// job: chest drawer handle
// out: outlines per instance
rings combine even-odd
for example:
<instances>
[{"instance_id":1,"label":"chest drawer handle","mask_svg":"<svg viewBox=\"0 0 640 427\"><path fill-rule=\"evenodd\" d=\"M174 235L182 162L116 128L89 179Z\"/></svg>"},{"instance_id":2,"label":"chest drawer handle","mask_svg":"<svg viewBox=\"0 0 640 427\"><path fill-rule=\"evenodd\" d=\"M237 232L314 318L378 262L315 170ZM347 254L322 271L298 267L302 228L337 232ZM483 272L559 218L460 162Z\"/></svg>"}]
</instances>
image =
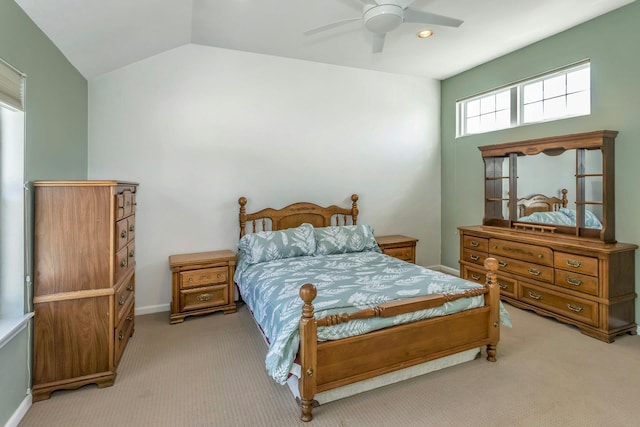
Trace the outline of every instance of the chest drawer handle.
<instances>
[{"instance_id":1,"label":"chest drawer handle","mask_svg":"<svg viewBox=\"0 0 640 427\"><path fill-rule=\"evenodd\" d=\"M119 333L118 338L121 342L122 341L124 337L124 333L122 330Z\"/></svg>"},{"instance_id":2,"label":"chest drawer handle","mask_svg":"<svg viewBox=\"0 0 640 427\"><path fill-rule=\"evenodd\" d=\"M127 316L126 319L127 321L131 321L133 320L133 316L131 314Z\"/></svg>"},{"instance_id":3,"label":"chest drawer handle","mask_svg":"<svg viewBox=\"0 0 640 427\"><path fill-rule=\"evenodd\" d=\"M127 260L128 259L124 258L120 261L120 267L124 268L125 267L127 266Z\"/></svg>"},{"instance_id":4,"label":"chest drawer handle","mask_svg":"<svg viewBox=\"0 0 640 427\"><path fill-rule=\"evenodd\" d=\"M134 232L135 228L135 227L134 225L130 225L129 230L130 232Z\"/></svg>"},{"instance_id":5,"label":"chest drawer handle","mask_svg":"<svg viewBox=\"0 0 640 427\"><path fill-rule=\"evenodd\" d=\"M212 295L208 293L204 294L202 294L197 296L198 301L199 301L203 302L208 301L211 299Z\"/></svg>"},{"instance_id":6,"label":"chest drawer handle","mask_svg":"<svg viewBox=\"0 0 640 427\"><path fill-rule=\"evenodd\" d=\"M119 305L123 305L125 302L125 298L124 296L120 296L119 299Z\"/></svg>"},{"instance_id":7,"label":"chest drawer handle","mask_svg":"<svg viewBox=\"0 0 640 427\"><path fill-rule=\"evenodd\" d=\"M580 279L568 277L567 279L566 277L566 282L572 285L576 286L580 286L582 283L582 281Z\"/></svg>"},{"instance_id":8,"label":"chest drawer handle","mask_svg":"<svg viewBox=\"0 0 640 427\"><path fill-rule=\"evenodd\" d=\"M566 264L571 267L578 268L581 266L581 262L573 260L566 260Z\"/></svg>"},{"instance_id":9,"label":"chest drawer handle","mask_svg":"<svg viewBox=\"0 0 640 427\"><path fill-rule=\"evenodd\" d=\"M540 300L542 299L542 295L534 293L535 292L529 291L528 293L531 298L535 300Z\"/></svg>"},{"instance_id":10,"label":"chest drawer handle","mask_svg":"<svg viewBox=\"0 0 640 427\"><path fill-rule=\"evenodd\" d=\"M124 239L125 238L127 237L127 231L123 229L120 234L120 237Z\"/></svg>"},{"instance_id":11,"label":"chest drawer handle","mask_svg":"<svg viewBox=\"0 0 640 427\"><path fill-rule=\"evenodd\" d=\"M567 308L570 310L575 312L578 313L582 312L584 308L582 307L575 306L571 304L567 304Z\"/></svg>"},{"instance_id":12,"label":"chest drawer handle","mask_svg":"<svg viewBox=\"0 0 640 427\"><path fill-rule=\"evenodd\" d=\"M129 255L129 257L134 257L135 255L135 250L131 249L133 250L130 250Z\"/></svg>"},{"instance_id":13,"label":"chest drawer handle","mask_svg":"<svg viewBox=\"0 0 640 427\"><path fill-rule=\"evenodd\" d=\"M475 241L470 241L470 246L474 247L478 247L479 246L479 242Z\"/></svg>"},{"instance_id":14,"label":"chest drawer handle","mask_svg":"<svg viewBox=\"0 0 640 427\"><path fill-rule=\"evenodd\" d=\"M470 275L472 279L478 281L476 280L480 280L481 276L476 274L472 274Z\"/></svg>"},{"instance_id":15,"label":"chest drawer handle","mask_svg":"<svg viewBox=\"0 0 640 427\"><path fill-rule=\"evenodd\" d=\"M542 273L540 271L534 268L530 268L527 270L531 275L538 276Z\"/></svg>"},{"instance_id":16,"label":"chest drawer handle","mask_svg":"<svg viewBox=\"0 0 640 427\"><path fill-rule=\"evenodd\" d=\"M500 288L500 289L504 289L504 290L508 289L508 285L501 282L498 282L498 284Z\"/></svg>"},{"instance_id":17,"label":"chest drawer handle","mask_svg":"<svg viewBox=\"0 0 640 427\"><path fill-rule=\"evenodd\" d=\"M507 262L503 261L499 261L498 263L500 267L505 267L509 264Z\"/></svg>"},{"instance_id":18,"label":"chest drawer handle","mask_svg":"<svg viewBox=\"0 0 640 427\"><path fill-rule=\"evenodd\" d=\"M470 259L474 261L475 261L479 260L479 256L475 255L470 255Z\"/></svg>"},{"instance_id":19,"label":"chest drawer handle","mask_svg":"<svg viewBox=\"0 0 640 427\"><path fill-rule=\"evenodd\" d=\"M132 282L129 282L126 289L129 291L132 291L133 290L133 286Z\"/></svg>"}]
</instances>

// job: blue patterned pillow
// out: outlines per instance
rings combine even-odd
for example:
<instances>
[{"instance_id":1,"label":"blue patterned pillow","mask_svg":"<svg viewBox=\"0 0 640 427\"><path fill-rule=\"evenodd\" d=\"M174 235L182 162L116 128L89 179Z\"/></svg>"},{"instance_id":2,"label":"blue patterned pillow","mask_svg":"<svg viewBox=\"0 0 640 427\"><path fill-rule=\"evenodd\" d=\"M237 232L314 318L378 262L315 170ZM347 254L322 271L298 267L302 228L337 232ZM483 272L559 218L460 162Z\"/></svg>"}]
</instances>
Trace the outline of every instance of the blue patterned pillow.
<instances>
[{"instance_id":1,"label":"blue patterned pillow","mask_svg":"<svg viewBox=\"0 0 640 427\"><path fill-rule=\"evenodd\" d=\"M265 231L248 234L242 237L238 243L239 257L242 258L243 264L252 264L285 258L312 255L315 253L316 244L313 225L305 223L300 225L299 227L276 231Z\"/></svg>"},{"instance_id":2,"label":"blue patterned pillow","mask_svg":"<svg viewBox=\"0 0 640 427\"><path fill-rule=\"evenodd\" d=\"M319 228L315 228L316 248L315 255L326 255L368 251L382 252L381 251L374 237L373 229L368 225L349 225L347 226L334 226Z\"/></svg>"}]
</instances>

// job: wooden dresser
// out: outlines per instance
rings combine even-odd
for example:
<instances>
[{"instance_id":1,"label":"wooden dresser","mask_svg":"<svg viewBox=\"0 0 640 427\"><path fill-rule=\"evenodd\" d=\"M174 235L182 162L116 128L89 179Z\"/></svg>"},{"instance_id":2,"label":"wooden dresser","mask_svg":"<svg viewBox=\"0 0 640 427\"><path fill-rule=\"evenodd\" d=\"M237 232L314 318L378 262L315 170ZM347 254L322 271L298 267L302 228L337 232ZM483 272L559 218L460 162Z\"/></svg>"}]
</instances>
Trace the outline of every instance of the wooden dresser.
<instances>
[{"instance_id":1,"label":"wooden dresser","mask_svg":"<svg viewBox=\"0 0 640 427\"><path fill-rule=\"evenodd\" d=\"M418 239L402 235L388 235L384 236L380 236L376 237L376 240L383 253L396 258L415 264L416 246Z\"/></svg>"},{"instance_id":2,"label":"wooden dresser","mask_svg":"<svg viewBox=\"0 0 640 427\"><path fill-rule=\"evenodd\" d=\"M172 295L170 323L182 323L187 316L199 315L220 311L228 314L236 311L233 276L235 271L236 254L229 250L173 255L169 256L169 263L172 273Z\"/></svg>"},{"instance_id":3,"label":"wooden dresser","mask_svg":"<svg viewBox=\"0 0 640 427\"><path fill-rule=\"evenodd\" d=\"M460 227L460 265L461 277L484 284L483 261L490 256L499 261L498 278L502 299L518 307L525 308L578 327L582 333L607 342L613 342L616 335L627 333L636 334L635 311L635 251L638 245L619 243L607 243L568 236L536 234L489 226Z\"/></svg>"},{"instance_id":4,"label":"wooden dresser","mask_svg":"<svg viewBox=\"0 0 640 427\"><path fill-rule=\"evenodd\" d=\"M101 387L112 386L116 377L116 369L134 327L135 256L135 213L137 182L101 181L35 181L34 278L34 311L33 402L48 399L53 391L61 389L73 389L93 383Z\"/></svg>"}]
</instances>

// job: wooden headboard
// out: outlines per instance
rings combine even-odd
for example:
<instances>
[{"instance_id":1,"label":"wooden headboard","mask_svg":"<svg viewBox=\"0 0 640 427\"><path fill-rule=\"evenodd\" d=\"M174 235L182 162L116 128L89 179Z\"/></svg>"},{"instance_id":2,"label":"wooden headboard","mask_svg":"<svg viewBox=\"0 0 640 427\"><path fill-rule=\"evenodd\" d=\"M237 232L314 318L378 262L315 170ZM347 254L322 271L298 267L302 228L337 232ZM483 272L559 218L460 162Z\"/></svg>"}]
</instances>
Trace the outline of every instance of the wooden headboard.
<instances>
[{"instance_id":1,"label":"wooden headboard","mask_svg":"<svg viewBox=\"0 0 640 427\"><path fill-rule=\"evenodd\" d=\"M567 195L568 191L567 189L561 189L562 198L554 197L550 197L540 194L535 194L526 198L517 199L518 218L529 215L535 212L547 212L559 210L561 207L566 208L568 203Z\"/></svg>"},{"instance_id":2,"label":"wooden headboard","mask_svg":"<svg viewBox=\"0 0 640 427\"><path fill-rule=\"evenodd\" d=\"M249 232L266 231L271 230L273 231L296 227L303 223L307 223L311 224L315 227L323 227L333 225L353 225L357 224L357 217L359 212L357 207L358 195L354 194L351 196L352 204L351 208L343 208L333 205L327 207L323 207L309 202L300 202L292 204L280 209L268 208L252 213L246 213L247 198L241 196L238 201L240 208L239 212L240 238L247 233L246 226L248 221L252 224Z\"/></svg>"}]
</instances>

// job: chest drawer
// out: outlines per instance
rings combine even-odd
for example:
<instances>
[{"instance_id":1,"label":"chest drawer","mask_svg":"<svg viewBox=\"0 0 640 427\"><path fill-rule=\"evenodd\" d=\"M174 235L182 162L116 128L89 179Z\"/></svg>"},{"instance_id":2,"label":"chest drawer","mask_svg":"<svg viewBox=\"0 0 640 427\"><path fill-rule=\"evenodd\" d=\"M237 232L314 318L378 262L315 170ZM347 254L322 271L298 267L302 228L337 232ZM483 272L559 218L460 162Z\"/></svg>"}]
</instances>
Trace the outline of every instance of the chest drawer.
<instances>
[{"instance_id":1,"label":"chest drawer","mask_svg":"<svg viewBox=\"0 0 640 427\"><path fill-rule=\"evenodd\" d=\"M553 250L547 247L533 245L491 238L489 242L489 252L493 255L501 255L509 258L552 267L554 261Z\"/></svg>"},{"instance_id":2,"label":"chest drawer","mask_svg":"<svg viewBox=\"0 0 640 427\"><path fill-rule=\"evenodd\" d=\"M474 250L484 252L488 252L489 243L489 239L472 236L464 235L463 238L463 247Z\"/></svg>"},{"instance_id":3,"label":"chest drawer","mask_svg":"<svg viewBox=\"0 0 640 427\"><path fill-rule=\"evenodd\" d=\"M518 299L531 305L546 309L562 315L594 326L598 324L598 304L594 302L572 297L536 286L531 284L520 282Z\"/></svg>"},{"instance_id":4,"label":"chest drawer","mask_svg":"<svg viewBox=\"0 0 640 427\"><path fill-rule=\"evenodd\" d=\"M496 257L499 266L498 271L500 271L515 274L534 280L545 281L543 282L553 283L554 275L554 271L552 267L550 267L534 264L519 260L505 257Z\"/></svg>"},{"instance_id":5,"label":"chest drawer","mask_svg":"<svg viewBox=\"0 0 640 427\"><path fill-rule=\"evenodd\" d=\"M220 285L201 287L193 289L189 289L180 291L180 310L194 310L225 305L229 304L229 298L228 287L225 283L224 285Z\"/></svg>"},{"instance_id":6,"label":"chest drawer","mask_svg":"<svg viewBox=\"0 0 640 427\"><path fill-rule=\"evenodd\" d=\"M117 366L129 339L133 333L134 327L134 304L132 304L117 326L115 330L114 362Z\"/></svg>"},{"instance_id":7,"label":"chest drawer","mask_svg":"<svg viewBox=\"0 0 640 427\"><path fill-rule=\"evenodd\" d=\"M585 274L594 276L598 276L598 259L596 258L560 252L555 252L554 257L555 263L555 267L559 269L566 270L582 274Z\"/></svg>"},{"instance_id":8,"label":"chest drawer","mask_svg":"<svg viewBox=\"0 0 640 427\"><path fill-rule=\"evenodd\" d=\"M127 280L123 281L120 287L116 290L115 297L115 305L117 313L116 319L116 323L120 322L120 321L125 314L134 298L135 284L135 275L133 275Z\"/></svg>"},{"instance_id":9,"label":"chest drawer","mask_svg":"<svg viewBox=\"0 0 640 427\"><path fill-rule=\"evenodd\" d=\"M558 286L591 295L598 296L598 278L593 276L585 275L558 269L555 272L555 279L554 283Z\"/></svg>"},{"instance_id":10,"label":"chest drawer","mask_svg":"<svg viewBox=\"0 0 640 427\"><path fill-rule=\"evenodd\" d=\"M182 272L180 274L180 281L182 289L202 286L212 284L227 283L227 266L223 267L218 267L194 270Z\"/></svg>"},{"instance_id":11,"label":"chest drawer","mask_svg":"<svg viewBox=\"0 0 640 427\"><path fill-rule=\"evenodd\" d=\"M469 262L480 265L483 265L485 259L487 258L487 254L485 253L474 251L466 248L464 249L463 250L463 260Z\"/></svg>"}]
</instances>

